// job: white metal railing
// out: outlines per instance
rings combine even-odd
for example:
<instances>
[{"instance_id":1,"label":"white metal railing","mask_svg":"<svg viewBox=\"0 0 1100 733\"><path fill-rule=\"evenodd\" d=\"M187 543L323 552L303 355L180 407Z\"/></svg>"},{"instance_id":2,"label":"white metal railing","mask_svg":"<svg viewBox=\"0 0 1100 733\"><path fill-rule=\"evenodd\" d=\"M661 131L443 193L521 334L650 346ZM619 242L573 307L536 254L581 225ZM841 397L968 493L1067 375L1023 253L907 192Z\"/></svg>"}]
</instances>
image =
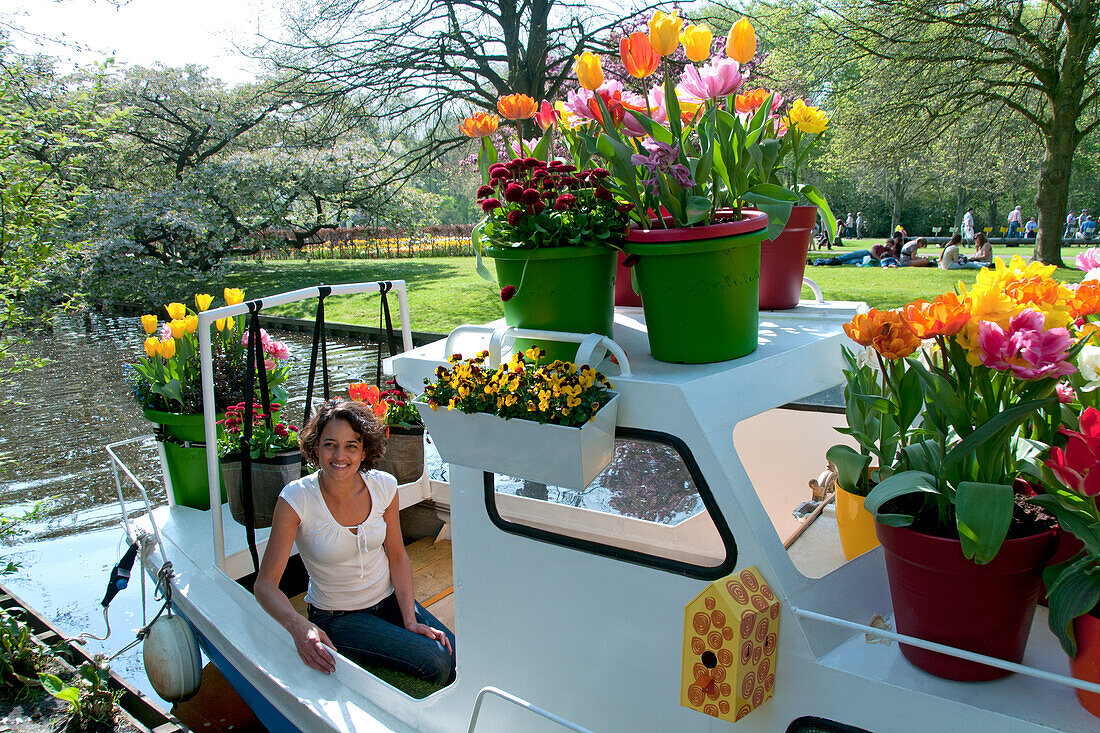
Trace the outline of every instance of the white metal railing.
<instances>
[{"instance_id":1,"label":"white metal railing","mask_svg":"<svg viewBox=\"0 0 1100 733\"><path fill-rule=\"evenodd\" d=\"M814 295L816 303L821 304L825 302L822 291L815 281L805 276L803 278L803 285L810 288Z\"/></svg>"},{"instance_id":2,"label":"white metal railing","mask_svg":"<svg viewBox=\"0 0 1100 733\"><path fill-rule=\"evenodd\" d=\"M533 704L523 699L492 686L486 686L480 690L476 698L472 714L468 733L473 733L478 720L482 704L486 696L493 695L547 719L577 733L594 733L589 729L585 728Z\"/></svg>"},{"instance_id":3,"label":"white metal railing","mask_svg":"<svg viewBox=\"0 0 1100 733\"><path fill-rule=\"evenodd\" d=\"M1083 680L982 654L930 641L888 630L792 606L790 610L796 616L862 632L868 635L888 639L931 651L966 660L983 664L1016 673L1065 685L1089 692L1100 693L1100 684Z\"/></svg>"},{"instance_id":4,"label":"white metal railing","mask_svg":"<svg viewBox=\"0 0 1100 733\"><path fill-rule=\"evenodd\" d=\"M126 509L126 503L119 474L120 469L124 474L139 490L152 526L157 543L163 553L163 545L156 522L152 520L153 505L143 484L117 455L115 449L121 446L154 439L154 435L144 435L106 445L106 450L111 460L111 466L120 503L124 527L129 540L133 541L136 535ZM165 484L170 484L167 470L163 470Z\"/></svg>"},{"instance_id":5,"label":"white metal railing","mask_svg":"<svg viewBox=\"0 0 1100 733\"><path fill-rule=\"evenodd\" d=\"M605 352L610 352L617 360L621 377L631 377L631 371L628 358L621 346L605 335L592 333L587 334L568 332L527 329L505 325L500 326L472 325L459 325L449 334L445 343L445 357L454 353L455 340L465 334L489 335L489 366L494 368L501 363L503 348L506 341L513 341L518 338L537 339L579 344L575 363L588 365L594 367L603 360Z\"/></svg>"},{"instance_id":6,"label":"white metal railing","mask_svg":"<svg viewBox=\"0 0 1100 733\"><path fill-rule=\"evenodd\" d=\"M370 282L327 286L314 286L272 296L205 311L198 314L201 375L204 410L204 423L210 502L212 508L221 507L220 470L216 448L217 439L212 360L211 330L216 320L228 317L237 317L250 313L252 306L261 311L263 307L292 303L320 296L322 287L327 291L326 297L380 292L382 282ZM406 285L403 280L388 281L392 291L398 298L401 331L404 351L413 349ZM226 571L225 541L222 511L212 510L211 515L215 562L221 570Z\"/></svg>"}]
</instances>

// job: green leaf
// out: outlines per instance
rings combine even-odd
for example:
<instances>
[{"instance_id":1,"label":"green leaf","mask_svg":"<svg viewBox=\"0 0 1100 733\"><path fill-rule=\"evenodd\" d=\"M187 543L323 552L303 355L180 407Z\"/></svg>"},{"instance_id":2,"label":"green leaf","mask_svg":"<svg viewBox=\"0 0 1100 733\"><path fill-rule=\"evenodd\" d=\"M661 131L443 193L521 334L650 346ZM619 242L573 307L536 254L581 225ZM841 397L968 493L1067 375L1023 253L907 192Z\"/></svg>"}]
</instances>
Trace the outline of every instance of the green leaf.
<instances>
[{"instance_id":1,"label":"green leaf","mask_svg":"<svg viewBox=\"0 0 1100 733\"><path fill-rule=\"evenodd\" d=\"M979 564L986 564L996 557L1006 536L1012 517L1014 504L1012 485L963 481L958 484L955 497L956 524L964 555Z\"/></svg>"},{"instance_id":2,"label":"green leaf","mask_svg":"<svg viewBox=\"0 0 1100 733\"><path fill-rule=\"evenodd\" d=\"M686 223L690 225L703 220L709 215L711 204L710 198L701 196L688 196L687 200Z\"/></svg>"},{"instance_id":3,"label":"green leaf","mask_svg":"<svg viewBox=\"0 0 1100 733\"><path fill-rule=\"evenodd\" d=\"M835 217L823 195L812 184L804 184L799 186L799 194L803 196L812 203L818 206L819 211L822 215L830 241L834 240L836 236L837 226Z\"/></svg>"},{"instance_id":4,"label":"green leaf","mask_svg":"<svg viewBox=\"0 0 1100 733\"><path fill-rule=\"evenodd\" d=\"M875 516L879 522L892 526L907 526L912 523L913 517L909 515L880 513L882 506L891 500L899 497L917 493L939 494L934 475L919 471L903 471L886 478L871 490L864 502L864 507Z\"/></svg>"},{"instance_id":5,"label":"green leaf","mask_svg":"<svg viewBox=\"0 0 1100 733\"><path fill-rule=\"evenodd\" d=\"M73 686L66 686L60 678L53 674L39 673L39 680L45 690L51 695L59 699L66 701L75 706L79 699L79 689Z\"/></svg>"},{"instance_id":6,"label":"green leaf","mask_svg":"<svg viewBox=\"0 0 1100 733\"><path fill-rule=\"evenodd\" d=\"M531 153L532 157L545 161L548 160L548 154L550 147L554 126L550 125L544 132L541 138Z\"/></svg>"},{"instance_id":7,"label":"green leaf","mask_svg":"<svg viewBox=\"0 0 1100 733\"><path fill-rule=\"evenodd\" d=\"M838 483L844 490L857 495L864 495L864 479L871 462L871 457L860 453L847 445L834 445L826 452L826 458L836 466Z\"/></svg>"},{"instance_id":8,"label":"green leaf","mask_svg":"<svg viewBox=\"0 0 1100 733\"><path fill-rule=\"evenodd\" d=\"M643 113L632 110L627 110L627 114L632 115L634 118L643 128L650 137L660 142L671 145L675 145L675 139L670 131L662 125L653 121Z\"/></svg>"},{"instance_id":9,"label":"green leaf","mask_svg":"<svg viewBox=\"0 0 1100 733\"><path fill-rule=\"evenodd\" d=\"M777 185L768 183L761 183L753 186L741 195L744 200L753 204L768 215L769 221L767 239L774 239L784 228L789 218L793 206L797 199L796 195L787 189Z\"/></svg>"},{"instance_id":10,"label":"green leaf","mask_svg":"<svg viewBox=\"0 0 1100 733\"><path fill-rule=\"evenodd\" d=\"M1089 612L1100 603L1100 569L1097 565L1095 557L1087 556L1049 567L1043 572L1043 578L1048 590L1049 617L1048 622L1051 630L1059 639L1068 656L1076 657L1077 646L1073 628L1073 620Z\"/></svg>"},{"instance_id":11,"label":"green leaf","mask_svg":"<svg viewBox=\"0 0 1100 733\"><path fill-rule=\"evenodd\" d=\"M486 222L484 219L471 230L471 240L475 254L475 269L478 275L490 283L495 283L495 279L486 268L481 255L482 249L482 236Z\"/></svg>"},{"instance_id":12,"label":"green leaf","mask_svg":"<svg viewBox=\"0 0 1100 733\"><path fill-rule=\"evenodd\" d=\"M999 438L1004 437L1005 433L1012 432L1026 420L1041 409L1056 402L1055 398L1048 400L1036 400L1012 406L996 414L979 426L951 449L944 457L942 475L949 476L956 472L962 461L969 457L976 457L981 448L991 441L1000 442Z\"/></svg>"}]
</instances>

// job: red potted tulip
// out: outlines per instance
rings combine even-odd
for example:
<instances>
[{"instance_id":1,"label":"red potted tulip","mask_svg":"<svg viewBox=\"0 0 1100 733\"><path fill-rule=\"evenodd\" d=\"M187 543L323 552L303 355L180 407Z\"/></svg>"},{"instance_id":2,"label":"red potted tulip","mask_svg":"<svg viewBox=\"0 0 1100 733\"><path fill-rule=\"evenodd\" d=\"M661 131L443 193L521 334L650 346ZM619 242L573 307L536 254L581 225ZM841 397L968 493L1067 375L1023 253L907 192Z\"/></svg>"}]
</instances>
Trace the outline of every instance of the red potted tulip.
<instances>
[{"instance_id":1,"label":"red potted tulip","mask_svg":"<svg viewBox=\"0 0 1100 733\"><path fill-rule=\"evenodd\" d=\"M1074 557L1046 569L1043 574L1048 594L1050 628L1058 637L1070 660L1071 672L1079 679L1100 683L1100 547L1100 510L1096 504L1100 494L1100 411L1088 406L1080 415L1080 430L1061 429L1060 433L1067 440L1064 447L1052 447L1045 465L1050 469L1046 484L1047 493L1032 499L1056 514L1062 527L1077 537L1084 546ZM1083 706L1095 715L1100 716L1100 694L1077 690L1078 697Z\"/></svg>"}]
</instances>

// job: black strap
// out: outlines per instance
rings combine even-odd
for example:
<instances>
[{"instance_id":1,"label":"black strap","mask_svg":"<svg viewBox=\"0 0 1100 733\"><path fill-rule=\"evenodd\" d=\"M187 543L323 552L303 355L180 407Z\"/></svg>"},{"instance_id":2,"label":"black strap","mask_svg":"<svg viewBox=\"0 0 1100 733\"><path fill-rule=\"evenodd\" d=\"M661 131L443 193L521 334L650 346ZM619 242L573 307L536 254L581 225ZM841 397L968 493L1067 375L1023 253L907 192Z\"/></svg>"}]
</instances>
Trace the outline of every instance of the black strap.
<instances>
[{"instance_id":1,"label":"black strap","mask_svg":"<svg viewBox=\"0 0 1100 733\"><path fill-rule=\"evenodd\" d=\"M391 314L386 294L394 287L390 281L379 281L379 290L381 298L380 303L379 332L383 330L383 321L385 328L388 352L391 356L399 353L392 323ZM381 343L379 343L376 368L376 386L381 388L382 364L382 352Z\"/></svg>"},{"instance_id":2,"label":"black strap","mask_svg":"<svg viewBox=\"0 0 1100 733\"><path fill-rule=\"evenodd\" d=\"M246 350L246 379L242 436L240 445L241 457L241 485L247 543L254 567L258 572L259 562L255 533L254 500L251 470L252 411L255 400L255 384L257 372L260 376L259 381L262 409L271 428L270 400L262 340L259 322L259 312L262 307L262 301L257 300L246 303L250 313Z\"/></svg>"},{"instance_id":3,"label":"black strap","mask_svg":"<svg viewBox=\"0 0 1100 733\"><path fill-rule=\"evenodd\" d=\"M318 351L320 350L322 362L322 371L323 393L326 400L330 398L330 388L329 373L327 365L327 348L325 334L325 321L324 300L331 292L331 287L322 285L319 289L318 301L312 345L310 370L308 381L304 414L302 424L307 424L311 416L313 394L316 383L316 374Z\"/></svg>"}]
</instances>

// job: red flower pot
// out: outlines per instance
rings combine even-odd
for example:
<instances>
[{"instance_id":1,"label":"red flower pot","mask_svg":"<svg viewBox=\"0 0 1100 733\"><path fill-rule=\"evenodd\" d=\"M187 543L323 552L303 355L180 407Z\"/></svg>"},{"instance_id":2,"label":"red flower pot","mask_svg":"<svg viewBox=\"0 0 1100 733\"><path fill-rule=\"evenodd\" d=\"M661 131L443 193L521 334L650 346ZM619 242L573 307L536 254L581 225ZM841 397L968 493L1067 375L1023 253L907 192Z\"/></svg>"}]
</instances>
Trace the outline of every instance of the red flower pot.
<instances>
[{"instance_id":1,"label":"red flower pot","mask_svg":"<svg viewBox=\"0 0 1100 733\"><path fill-rule=\"evenodd\" d=\"M1078 646L1078 655L1070 660L1071 673L1075 678L1100 684L1100 619L1090 613L1074 619L1074 631ZM1100 694L1076 690L1077 697L1084 708L1094 715L1100 717Z\"/></svg>"},{"instance_id":2,"label":"red flower pot","mask_svg":"<svg viewBox=\"0 0 1100 733\"><path fill-rule=\"evenodd\" d=\"M818 206L794 206L784 230L774 239L763 242L761 249L761 260L759 306L762 310L790 309L797 306L800 298L809 248L818 210Z\"/></svg>"},{"instance_id":3,"label":"red flower pot","mask_svg":"<svg viewBox=\"0 0 1100 733\"><path fill-rule=\"evenodd\" d=\"M614 298L615 306L641 307L642 303L640 295L634 291L632 283L631 269L623 264L627 255L621 250L618 254Z\"/></svg>"},{"instance_id":4,"label":"red flower pot","mask_svg":"<svg viewBox=\"0 0 1100 733\"><path fill-rule=\"evenodd\" d=\"M982 566L964 558L959 540L931 536L907 528L891 527L876 522L876 530L884 551L896 625L899 633L1018 663L1022 660L1041 584L1041 571L1056 545L1053 531L1006 541L994 561ZM918 668L946 679L973 681L996 679L1010 674L1004 670L903 644L899 645L904 656Z\"/></svg>"}]
</instances>

